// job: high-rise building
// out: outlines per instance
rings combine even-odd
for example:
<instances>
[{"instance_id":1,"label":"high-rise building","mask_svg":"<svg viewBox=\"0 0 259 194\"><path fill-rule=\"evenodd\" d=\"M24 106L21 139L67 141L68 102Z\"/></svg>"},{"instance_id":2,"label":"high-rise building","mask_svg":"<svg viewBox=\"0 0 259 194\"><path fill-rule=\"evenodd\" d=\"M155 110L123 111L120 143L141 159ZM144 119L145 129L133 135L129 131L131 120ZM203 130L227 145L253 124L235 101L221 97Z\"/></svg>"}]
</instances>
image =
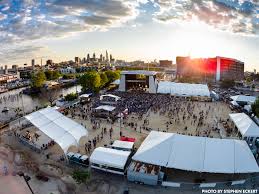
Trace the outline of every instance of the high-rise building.
<instances>
[{"instance_id":1,"label":"high-rise building","mask_svg":"<svg viewBox=\"0 0 259 194\"><path fill-rule=\"evenodd\" d=\"M104 55L100 54L100 62L104 61L103 60L103 56Z\"/></svg>"},{"instance_id":2,"label":"high-rise building","mask_svg":"<svg viewBox=\"0 0 259 194\"><path fill-rule=\"evenodd\" d=\"M75 57L75 63L78 64L79 64L79 57Z\"/></svg>"},{"instance_id":3,"label":"high-rise building","mask_svg":"<svg viewBox=\"0 0 259 194\"><path fill-rule=\"evenodd\" d=\"M109 58L107 50L106 51L106 62L110 61L109 60Z\"/></svg>"},{"instance_id":4,"label":"high-rise building","mask_svg":"<svg viewBox=\"0 0 259 194\"><path fill-rule=\"evenodd\" d=\"M31 64L33 70L35 66L35 59L32 59Z\"/></svg>"},{"instance_id":5,"label":"high-rise building","mask_svg":"<svg viewBox=\"0 0 259 194\"><path fill-rule=\"evenodd\" d=\"M90 60L90 54L88 52L87 57L87 62L91 61Z\"/></svg>"},{"instance_id":6,"label":"high-rise building","mask_svg":"<svg viewBox=\"0 0 259 194\"><path fill-rule=\"evenodd\" d=\"M244 77L244 62L234 59L222 57L216 56L218 57L212 58L200 58L192 59L189 57L178 57L176 58L177 70L177 76L180 77L198 77L203 79L210 80L219 81L228 79L237 80L242 80Z\"/></svg>"},{"instance_id":7,"label":"high-rise building","mask_svg":"<svg viewBox=\"0 0 259 194\"><path fill-rule=\"evenodd\" d=\"M112 62L113 61L112 54L110 54L110 62Z\"/></svg>"},{"instance_id":8,"label":"high-rise building","mask_svg":"<svg viewBox=\"0 0 259 194\"><path fill-rule=\"evenodd\" d=\"M96 57L95 53L93 53L93 59L95 62Z\"/></svg>"}]
</instances>

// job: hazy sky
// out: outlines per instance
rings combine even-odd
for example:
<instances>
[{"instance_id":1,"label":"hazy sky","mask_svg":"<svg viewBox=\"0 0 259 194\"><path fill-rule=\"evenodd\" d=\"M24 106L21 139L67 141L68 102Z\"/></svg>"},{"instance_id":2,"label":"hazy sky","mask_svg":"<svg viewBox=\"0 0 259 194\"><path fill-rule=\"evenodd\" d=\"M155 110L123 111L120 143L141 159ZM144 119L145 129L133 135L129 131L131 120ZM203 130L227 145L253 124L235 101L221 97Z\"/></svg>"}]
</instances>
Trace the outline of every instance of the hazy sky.
<instances>
[{"instance_id":1,"label":"hazy sky","mask_svg":"<svg viewBox=\"0 0 259 194\"><path fill-rule=\"evenodd\" d=\"M31 58L35 58L38 64L41 57L50 58L56 62L73 59L76 55L82 58L89 53L104 54L106 49L113 54L116 59L139 60L169 59L174 61L177 55L196 57L212 57L217 56L232 57L244 61L246 70L259 69L259 0L253 0L128 0L4 0L0 0L0 65L31 63Z\"/></svg>"}]
</instances>

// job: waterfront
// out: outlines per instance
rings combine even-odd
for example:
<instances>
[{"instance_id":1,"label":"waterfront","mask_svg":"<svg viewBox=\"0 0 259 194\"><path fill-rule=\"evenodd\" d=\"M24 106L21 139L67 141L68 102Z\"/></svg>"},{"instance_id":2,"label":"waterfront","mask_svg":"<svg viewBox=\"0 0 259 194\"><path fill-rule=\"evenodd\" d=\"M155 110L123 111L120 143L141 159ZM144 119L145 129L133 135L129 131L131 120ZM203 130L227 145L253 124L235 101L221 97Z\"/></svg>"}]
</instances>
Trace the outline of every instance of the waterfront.
<instances>
[{"instance_id":1,"label":"waterfront","mask_svg":"<svg viewBox=\"0 0 259 194\"><path fill-rule=\"evenodd\" d=\"M4 93L0 94L0 123L6 122L15 117L17 108L21 108L21 114L24 110L24 113L28 113L31 112L37 108L35 107L40 107L45 105L48 104L48 100L42 95L32 96L24 94L21 92L26 88L19 88L21 89L17 89ZM62 88L58 89L58 96L63 95L63 96L70 93L75 92L81 92L81 86L70 86L72 87ZM5 107L9 108L9 111L4 113L2 111Z\"/></svg>"}]
</instances>

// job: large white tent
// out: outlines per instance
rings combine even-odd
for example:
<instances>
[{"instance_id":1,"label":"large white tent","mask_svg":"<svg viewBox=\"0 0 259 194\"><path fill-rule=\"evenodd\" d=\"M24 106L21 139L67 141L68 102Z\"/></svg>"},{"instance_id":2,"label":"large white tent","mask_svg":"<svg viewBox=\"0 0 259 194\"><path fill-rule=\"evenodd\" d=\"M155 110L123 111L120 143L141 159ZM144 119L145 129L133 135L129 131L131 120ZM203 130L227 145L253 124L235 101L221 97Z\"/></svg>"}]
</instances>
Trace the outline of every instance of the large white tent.
<instances>
[{"instance_id":1,"label":"large white tent","mask_svg":"<svg viewBox=\"0 0 259 194\"><path fill-rule=\"evenodd\" d=\"M256 161L250 149L245 141L230 139L221 139L202 137L188 136L171 133L167 133L152 131L144 141L132 159L138 161L146 163L165 167L191 171L215 173L248 173L259 172L259 169Z\"/></svg>"},{"instance_id":2,"label":"large white tent","mask_svg":"<svg viewBox=\"0 0 259 194\"><path fill-rule=\"evenodd\" d=\"M166 81L160 81L158 84L158 86L157 93L161 93L174 95L179 96L201 96L210 97L210 93L207 85L203 84L196 84L182 83L178 83Z\"/></svg>"},{"instance_id":3,"label":"large white tent","mask_svg":"<svg viewBox=\"0 0 259 194\"><path fill-rule=\"evenodd\" d=\"M239 102L244 102L249 104L253 104L256 100L256 96L252 96L240 95L235 95L237 96L233 96L229 97L234 101Z\"/></svg>"},{"instance_id":4,"label":"large white tent","mask_svg":"<svg viewBox=\"0 0 259 194\"><path fill-rule=\"evenodd\" d=\"M234 114L229 114L229 115L231 119L234 123L243 137L259 137L259 127L249 116L244 113L232 113Z\"/></svg>"},{"instance_id":5,"label":"large white tent","mask_svg":"<svg viewBox=\"0 0 259 194\"><path fill-rule=\"evenodd\" d=\"M101 147L97 147L93 152L90 157L90 162L96 164L100 165L107 166L120 169L124 169L125 166L127 162L129 156L131 152L129 151L125 151L109 148Z\"/></svg>"},{"instance_id":6,"label":"large white tent","mask_svg":"<svg viewBox=\"0 0 259 194\"><path fill-rule=\"evenodd\" d=\"M45 134L55 141L63 150L66 153L69 147L72 145L78 146L79 141L82 136L87 136L88 132L83 126L68 118L53 108L49 107L48 107L32 113L24 117Z\"/></svg>"}]
</instances>

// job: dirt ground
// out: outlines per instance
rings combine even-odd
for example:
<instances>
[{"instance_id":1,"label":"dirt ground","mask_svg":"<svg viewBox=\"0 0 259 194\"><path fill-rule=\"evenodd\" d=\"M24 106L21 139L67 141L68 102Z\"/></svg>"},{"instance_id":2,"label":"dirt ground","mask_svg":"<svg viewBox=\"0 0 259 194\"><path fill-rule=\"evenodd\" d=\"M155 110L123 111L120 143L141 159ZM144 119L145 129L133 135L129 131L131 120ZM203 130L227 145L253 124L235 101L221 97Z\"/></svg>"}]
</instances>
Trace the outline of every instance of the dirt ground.
<instances>
[{"instance_id":1,"label":"dirt ground","mask_svg":"<svg viewBox=\"0 0 259 194\"><path fill-rule=\"evenodd\" d=\"M87 185L78 186L69 175L74 170L58 160L63 154L61 148L56 144L41 152L40 154L33 151L20 143L13 133L7 130L1 133L1 144L3 148L0 149L0 166L7 165L9 173L20 170L24 171L31 176L31 185L36 194L47 194L51 193L56 194L74 194L116 194L122 193L126 187L130 188L131 193L141 194L148 193L180 193L178 191L157 187L150 187L127 182L125 178L120 176L96 172L92 172L91 177ZM164 131L192 135L206 136L220 138L218 137L230 138L237 137L237 133L234 131L227 137L222 123L226 122L229 127L233 126L228 120L228 114L232 112L225 103L219 102L193 102L194 114L198 114L202 111L207 113L202 125L198 126L192 119L183 119L183 115L188 115L184 102L183 102L181 111L177 113L177 117L164 110L155 111L151 109L140 118L138 114L133 113L124 118L121 125L121 129L122 135L135 138L136 140L135 146L138 148L150 131L143 129L145 127L154 130ZM90 155L93 150L93 147L89 153L85 148L85 143L92 140L102 133L103 128L107 128L108 132L98 141L96 147L103 146L111 143L111 142L120 138L120 121L112 123L104 119L91 119L88 117L83 119L80 108L76 108L69 111L68 117L83 125L88 131L88 136L81 139L79 148L71 147L69 151L79 152L82 154ZM42 143L51 141L47 136L40 132L34 127L29 127L21 131L22 134L27 130L32 133L36 132L40 135L39 140L34 142L41 147ZM45 174L51 179L47 182L43 182L36 179L34 175L40 172ZM86 104L83 108L90 110L91 104ZM218 126L222 131L215 131L211 129ZM110 139L109 130L111 127L113 131ZM183 191L182 193L195 193L193 192ZM129 123L134 123L134 127L130 126ZM46 157L47 154L51 156L48 160ZM15 130L14 126L10 127ZM179 117L179 120L174 119Z\"/></svg>"}]
</instances>

